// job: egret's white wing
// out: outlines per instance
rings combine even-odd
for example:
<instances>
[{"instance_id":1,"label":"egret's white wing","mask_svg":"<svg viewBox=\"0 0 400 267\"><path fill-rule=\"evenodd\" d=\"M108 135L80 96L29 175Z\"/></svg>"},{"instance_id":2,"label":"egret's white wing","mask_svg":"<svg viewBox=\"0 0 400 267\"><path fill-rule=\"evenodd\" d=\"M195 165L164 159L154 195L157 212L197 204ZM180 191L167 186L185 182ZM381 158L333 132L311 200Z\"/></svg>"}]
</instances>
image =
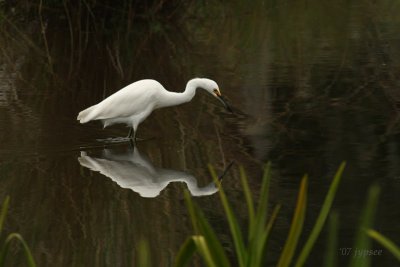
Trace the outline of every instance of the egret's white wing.
<instances>
[{"instance_id":1,"label":"egret's white wing","mask_svg":"<svg viewBox=\"0 0 400 267\"><path fill-rule=\"evenodd\" d=\"M110 119L118 117L127 117L138 114L149 108L149 106L154 106L157 100L157 92L164 90L162 86L157 81L151 80L142 80L131 84L125 87L107 98L98 104L96 107L95 116L91 119Z\"/></svg>"}]
</instances>

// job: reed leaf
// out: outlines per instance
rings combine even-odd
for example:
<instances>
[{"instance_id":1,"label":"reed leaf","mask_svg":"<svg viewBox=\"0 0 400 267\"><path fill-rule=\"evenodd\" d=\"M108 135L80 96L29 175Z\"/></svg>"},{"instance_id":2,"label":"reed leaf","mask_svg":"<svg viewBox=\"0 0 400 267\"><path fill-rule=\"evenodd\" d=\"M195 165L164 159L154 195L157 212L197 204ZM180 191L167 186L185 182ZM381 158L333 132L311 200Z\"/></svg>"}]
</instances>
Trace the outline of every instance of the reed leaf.
<instances>
[{"instance_id":1,"label":"reed leaf","mask_svg":"<svg viewBox=\"0 0 400 267\"><path fill-rule=\"evenodd\" d=\"M274 223L281 206L279 203L278 205L276 205L274 209L270 219L266 228L263 235L264 235L264 241L266 241L268 237Z\"/></svg>"},{"instance_id":2,"label":"reed leaf","mask_svg":"<svg viewBox=\"0 0 400 267\"><path fill-rule=\"evenodd\" d=\"M197 236L192 236L193 241L195 244L201 256L202 256L208 267L218 267L218 266L214 261L212 257L208 246L204 237L200 235L195 235Z\"/></svg>"},{"instance_id":3,"label":"reed leaf","mask_svg":"<svg viewBox=\"0 0 400 267\"><path fill-rule=\"evenodd\" d=\"M338 170L335 175L325 199L313 229L301 252L295 265L297 267L303 266L312 248L320 233L328 215L334 199L339 183L341 177L346 164L345 162L342 162Z\"/></svg>"},{"instance_id":4,"label":"reed leaf","mask_svg":"<svg viewBox=\"0 0 400 267\"><path fill-rule=\"evenodd\" d=\"M289 233L282 253L277 266L280 267L284 267L289 266L296 248L302 229L304 221L306 208L307 190L307 174L302 179L298 196L297 204L295 212Z\"/></svg>"},{"instance_id":5,"label":"reed leaf","mask_svg":"<svg viewBox=\"0 0 400 267\"><path fill-rule=\"evenodd\" d=\"M138 244L137 252L138 254L137 263L139 267L144 267L151 266L151 261L149 251L149 247L147 241L146 241L143 239L141 239Z\"/></svg>"},{"instance_id":6,"label":"reed leaf","mask_svg":"<svg viewBox=\"0 0 400 267\"><path fill-rule=\"evenodd\" d=\"M261 188L260 197L255 217L254 226L249 227L249 231L250 235L249 244L248 254L249 254L247 266L260 266L262 260L265 256L263 254L266 241L268 235L280 206L275 207L271 218L267 228L265 228L267 217L267 210L269 188L270 172L270 168L271 164L269 162L264 173L263 180Z\"/></svg>"},{"instance_id":7,"label":"reed leaf","mask_svg":"<svg viewBox=\"0 0 400 267\"><path fill-rule=\"evenodd\" d=\"M230 266L228 259L221 244L217 238L214 232L202 213L200 209L195 205L194 204L195 213L198 221L198 225L200 233L201 233L205 240L208 247L213 260L217 265L219 267L226 267Z\"/></svg>"},{"instance_id":8,"label":"reed leaf","mask_svg":"<svg viewBox=\"0 0 400 267\"><path fill-rule=\"evenodd\" d=\"M247 254L243 241L242 235L239 226L232 210L228 202L222 186L220 186L219 189L219 193L228 221L233 238L237 255L238 255L238 258L239 266L244 267L247 260ZM212 166L210 165L209 164L209 169L212 176L216 184L217 182L218 184L218 179Z\"/></svg>"},{"instance_id":9,"label":"reed leaf","mask_svg":"<svg viewBox=\"0 0 400 267\"><path fill-rule=\"evenodd\" d=\"M251 237L251 236L254 230L253 229L255 226L255 221L254 223L255 218L254 211L254 206L251 193L248 185L246 176L243 166L239 166L241 180L243 187L244 192L248 208L249 216L249 236L248 238L250 241Z\"/></svg>"},{"instance_id":10,"label":"reed leaf","mask_svg":"<svg viewBox=\"0 0 400 267\"><path fill-rule=\"evenodd\" d=\"M8 208L9 201L10 197L8 196L7 196L3 203L2 209L0 217L0 235L1 237L2 228L5 218Z\"/></svg>"},{"instance_id":11,"label":"reed leaf","mask_svg":"<svg viewBox=\"0 0 400 267\"><path fill-rule=\"evenodd\" d=\"M16 233L12 233L6 239L0 254L0 266L3 266L5 261L6 256L9 248L10 242L14 239L16 239L20 241L24 249L25 255L28 262L28 266L33 267L35 267L36 266L33 259L32 255L29 248L24 240L20 234Z\"/></svg>"},{"instance_id":12,"label":"reed leaf","mask_svg":"<svg viewBox=\"0 0 400 267\"><path fill-rule=\"evenodd\" d=\"M333 267L337 266L337 248L338 238L339 220L339 216L337 212L334 211L329 215L328 232L327 247L325 255L324 264L325 267Z\"/></svg>"},{"instance_id":13,"label":"reed leaf","mask_svg":"<svg viewBox=\"0 0 400 267\"><path fill-rule=\"evenodd\" d=\"M387 249L400 261L400 247L399 247L394 243L386 237L372 229L368 229L367 232L368 235L374 239L383 246Z\"/></svg>"},{"instance_id":14,"label":"reed leaf","mask_svg":"<svg viewBox=\"0 0 400 267\"><path fill-rule=\"evenodd\" d=\"M226 267L230 265L227 257L222 246L218 240L214 232L201 211L191 200L190 194L188 190L185 190L185 196L188 208L191 215L193 224L196 228L196 232L199 236L203 236L205 240L206 244L209 248L208 250L213 261L217 266ZM188 246L190 245L188 242Z\"/></svg>"},{"instance_id":15,"label":"reed leaf","mask_svg":"<svg viewBox=\"0 0 400 267\"><path fill-rule=\"evenodd\" d=\"M186 240L182 245L179 251L175 260L174 266L177 267L182 267L187 265L193 257L195 253L197 250L197 248L192 237L190 237L186 239Z\"/></svg>"},{"instance_id":16,"label":"reed leaf","mask_svg":"<svg viewBox=\"0 0 400 267\"><path fill-rule=\"evenodd\" d=\"M247 266L261 266L265 257L264 251L265 249L266 242L267 242L270 231L271 230L276 218L280 208L280 205L276 205L274 209L270 219L267 226L262 234L260 238L257 238L258 242L253 243L259 246L253 246L251 251L248 253L251 253L249 263Z\"/></svg>"},{"instance_id":17,"label":"reed leaf","mask_svg":"<svg viewBox=\"0 0 400 267\"><path fill-rule=\"evenodd\" d=\"M260 193L260 197L257 209L255 216L255 220L254 222L255 226L250 229L251 233L250 234L250 242L252 242L253 238L257 239L257 235L258 236L263 233L267 218L268 202L269 187L270 181L270 173L271 163L269 162L266 167L264 174Z\"/></svg>"},{"instance_id":18,"label":"reed leaf","mask_svg":"<svg viewBox=\"0 0 400 267\"><path fill-rule=\"evenodd\" d=\"M367 235L366 230L372 228L373 224L373 221L377 207L380 190L379 186L375 185L370 187L369 192L367 197L367 201L360 218L359 229L356 235L355 242L352 249L357 249L363 251L370 249L371 241L370 237ZM351 260L349 266L354 267L366 267L370 266L370 257L360 257L354 256Z\"/></svg>"},{"instance_id":19,"label":"reed leaf","mask_svg":"<svg viewBox=\"0 0 400 267\"><path fill-rule=\"evenodd\" d=\"M270 178L270 174L271 164L269 161L264 172L262 187L261 187L259 203L258 204L256 215L256 219L258 226L256 230L257 233L259 233L260 229L264 228L267 218L267 212L268 198L269 192Z\"/></svg>"},{"instance_id":20,"label":"reed leaf","mask_svg":"<svg viewBox=\"0 0 400 267\"><path fill-rule=\"evenodd\" d=\"M200 234L199 233L196 216L195 213L192 201L190 195L190 194L187 189L184 192L185 197L186 201L187 208L191 219L194 230L196 234Z\"/></svg>"}]
</instances>

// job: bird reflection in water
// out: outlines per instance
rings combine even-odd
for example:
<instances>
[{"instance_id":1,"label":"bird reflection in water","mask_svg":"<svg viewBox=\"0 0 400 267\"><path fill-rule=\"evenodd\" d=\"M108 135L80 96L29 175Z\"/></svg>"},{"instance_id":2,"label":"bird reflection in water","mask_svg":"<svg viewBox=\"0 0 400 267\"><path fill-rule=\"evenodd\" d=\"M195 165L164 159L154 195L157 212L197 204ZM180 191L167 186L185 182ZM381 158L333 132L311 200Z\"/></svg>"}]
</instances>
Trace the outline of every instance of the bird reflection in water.
<instances>
[{"instance_id":1,"label":"bird reflection in water","mask_svg":"<svg viewBox=\"0 0 400 267\"><path fill-rule=\"evenodd\" d=\"M140 194L140 196L148 198L153 198L159 195L162 190L171 182L185 182L192 196L201 196L212 195L218 191L218 188L213 181L204 187L198 187L196 178L185 172L174 170L156 167L147 156L134 147L127 152L119 152L109 149L105 149L103 153L103 157L99 158L87 156L86 152L81 152L81 156L77 158L81 165L95 171L97 171L108 177L119 185L120 187L130 189ZM220 181L223 179L220 176Z\"/></svg>"}]
</instances>

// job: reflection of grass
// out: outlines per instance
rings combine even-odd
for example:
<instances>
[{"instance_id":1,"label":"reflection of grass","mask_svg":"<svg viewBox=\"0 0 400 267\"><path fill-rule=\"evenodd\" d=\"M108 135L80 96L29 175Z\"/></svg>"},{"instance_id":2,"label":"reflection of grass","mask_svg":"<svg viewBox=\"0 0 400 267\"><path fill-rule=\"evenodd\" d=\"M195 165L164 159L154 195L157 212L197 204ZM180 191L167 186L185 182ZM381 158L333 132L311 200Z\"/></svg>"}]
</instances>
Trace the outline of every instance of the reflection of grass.
<instances>
[{"instance_id":1,"label":"reflection of grass","mask_svg":"<svg viewBox=\"0 0 400 267\"><path fill-rule=\"evenodd\" d=\"M233 211L227 200L224 190L220 187L219 193L228 221L236 250L238 266L263 266L265 262L265 255L266 245L270 231L279 210L279 205L276 206L267 224L267 209L270 174L270 164L268 164L263 180L257 209L255 209L251 193L248 186L246 176L241 167L241 174L242 184L248 208L248 218L249 222L247 243L245 242ZM185 266L197 252L201 255L207 266L231 266L222 245L218 240L213 230L198 207L191 201L190 194L186 192L187 205L194 229L196 234L188 238L182 246L176 258L175 266ZM368 235L374 238L392 252L396 257L400 257L399 248L385 238L374 231L370 230L366 233L365 229L372 227L380 189L376 186L372 186L367 199L366 204L361 216L359 229L354 245L354 250L366 251L370 250L370 240ZM301 235L306 212L307 187L308 176L304 176L301 182L295 212L289 232L277 266L290 266L298 246L298 242ZM333 179L315 224L307 240L300 250L299 256L293 266L303 266L313 247L324 225L330 211L345 164L342 163ZM326 266L335 266L337 251L338 216L334 212L331 217L328 233L326 258L324 262ZM353 257L349 266L369 266L370 257ZM217 178L212 168L210 169L215 182Z\"/></svg>"},{"instance_id":2,"label":"reflection of grass","mask_svg":"<svg viewBox=\"0 0 400 267\"><path fill-rule=\"evenodd\" d=\"M13 233L8 235L0 252L0 266L4 266L5 259L10 245L10 242L14 239L16 239L20 241L23 246L26 258L28 262L29 266L36 266L33 259L32 255L26 243L20 234L16 233ZM0 234L1 234L3 223L7 212L9 200L9 196L7 196L3 204L3 205L0 218Z\"/></svg>"}]
</instances>

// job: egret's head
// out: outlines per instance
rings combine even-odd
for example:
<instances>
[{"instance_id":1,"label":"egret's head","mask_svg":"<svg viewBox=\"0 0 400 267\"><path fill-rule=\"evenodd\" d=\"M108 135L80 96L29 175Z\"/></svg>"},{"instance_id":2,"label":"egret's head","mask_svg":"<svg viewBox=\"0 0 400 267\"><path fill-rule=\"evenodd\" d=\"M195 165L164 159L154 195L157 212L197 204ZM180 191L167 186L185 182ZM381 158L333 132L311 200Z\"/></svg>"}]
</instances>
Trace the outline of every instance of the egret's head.
<instances>
[{"instance_id":1,"label":"egret's head","mask_svg":"<svg viewBox=\"0 0 400 267\"><path fill-rule=\"evenodd\" d=\"M216 82L212 80L204 78L203 80L202 78L202 83L201 87L207 91L215 97L224 104L224 105L228 111L232 112L232 110L228 104L226 102L222 96L218 86Z\"/></svg>"}]
</instances>

